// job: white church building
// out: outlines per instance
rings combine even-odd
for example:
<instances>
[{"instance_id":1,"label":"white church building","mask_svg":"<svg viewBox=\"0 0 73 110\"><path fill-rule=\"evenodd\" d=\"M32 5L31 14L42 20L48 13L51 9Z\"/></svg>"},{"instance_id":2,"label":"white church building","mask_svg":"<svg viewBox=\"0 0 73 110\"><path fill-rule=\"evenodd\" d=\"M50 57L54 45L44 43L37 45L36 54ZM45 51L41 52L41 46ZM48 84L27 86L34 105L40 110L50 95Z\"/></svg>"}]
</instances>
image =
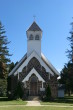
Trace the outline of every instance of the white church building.
<instances>
[{"instance_id":1,"label":"white church building","mask_svg":"<svg viewBox=\"0 0 73 110\"><path fill-rule=\"evenodd\" d=\"M19 80L23 85L24 95L24 97L27 93L29 97L30 96L36 96L36 95L38 96L42 93L40 92L45 92L45 90L48 85L49 84L51 91L52 97L57 97L58 93L58 89L57 78L59 75L59 73L55 68L44 55L41 51L41 47L42 31L40 27L39 27L35 21L34 21L26 32L27 38L27 52L19 62L13 69L9 74L8 77L9 84L8 85L9 90L8 90L11 95L13 96L14 94L14 92L17 86Z\"/></svg>"}]
</instances>

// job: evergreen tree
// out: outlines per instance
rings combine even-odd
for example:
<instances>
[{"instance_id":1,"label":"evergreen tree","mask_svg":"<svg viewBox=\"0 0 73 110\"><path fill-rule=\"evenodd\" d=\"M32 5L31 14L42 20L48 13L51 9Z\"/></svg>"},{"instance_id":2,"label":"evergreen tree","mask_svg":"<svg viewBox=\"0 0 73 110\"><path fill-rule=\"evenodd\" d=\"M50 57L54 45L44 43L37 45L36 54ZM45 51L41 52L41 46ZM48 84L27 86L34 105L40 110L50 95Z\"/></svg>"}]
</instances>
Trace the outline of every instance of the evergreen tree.
<instances>
[{"instance_id":1,"label":"evergreen tree","mask_svg":"<svg viewBox=\"0 0 73 110\"><path fill-rule=\"evenodd\" d=\"M70 60L70 62L73 62L73 22L72 23L71 22L72 28L70 32L71 36L67 38L70 42L70 50L67 51L68 55L68 57Z\"/></svg>"},{"instance_id":2,"label":"evergreen tree","mask_svg":"<svg viewBox=\"0 0 73 110\"><path fill-rule=\"evenodd\" d=\"M0 21L0 96L6 96L7 88L7 76L8 72L7 74L8 70L8 62L10 62L10 59L8 57L10 56L9 51L7 45L8 44L11 42L8 42L8 40L6 36L5 35L5 31L4 27Z\"/></svg>"},{"instance_id":3,"label":"evergreen tree","mask_svg":"<svg viewBox=\"0 0 73 110\"><path fill-rule=\"evenodd\" d=\"M70 97L70 95L73 91L73 63L68 62L70 63L66 64L65 65L61 72L61 79L59 79L59 81L61 84L65 84L65 93L69 95Z\"/></svg>"},{"instance_id":4,"label":"evergreen tree","mask_svg":"<svg viewBox=\"0 0 73 110\"><path fill-rule=\"evenodd\" d=\"M70 48L71 49L67 50L69 61L66 65L65 63L65 65L61 72L61 77L60 81L59 79L60 83L65 84L65 92L68 93L69 96L72 91L73 93L73 22L71 23L72 27L72 28L70 32L71 36L67 38L70 42Z\"/></svg>"},{"instance_id":5,"label":"evergreen tree","mask_svg":"<svg viewBox=\"0 0 73 110\"><path fill-rule=\"evenodd\" d=\"M7 63L11 61L10 60L8 57L10 56L9 51L7 45L8 44L11 42L8 42L7 36L5 36L5 31L4 27L0 21L0 78L5 78L6 77L7 69Z\"/></svg>"},{"instance_id":6,"label":"evergreen tree","mask_svg":"<svg viewBox=\"0 0 73 110\"><path fill-rule=\"evenodd\" d=\"M14 67L18 64L18 60L16 63L12 62L8 65L9 71L8 72L10 73Z\"/></svg>"}]
</instances>

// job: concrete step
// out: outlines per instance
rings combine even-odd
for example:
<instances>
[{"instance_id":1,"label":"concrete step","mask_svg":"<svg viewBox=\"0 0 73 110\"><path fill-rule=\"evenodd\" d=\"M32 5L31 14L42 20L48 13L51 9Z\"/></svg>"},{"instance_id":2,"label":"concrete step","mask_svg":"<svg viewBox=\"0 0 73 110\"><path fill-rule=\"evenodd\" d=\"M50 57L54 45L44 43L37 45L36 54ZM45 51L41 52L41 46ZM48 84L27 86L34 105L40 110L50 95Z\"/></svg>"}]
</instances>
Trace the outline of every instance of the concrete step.
<instances>
[{"instance_id":1,"label":"concrete step","mask_svg":"<svg viewBox=\"0 0 73 110\"><path fill-rule=\"evenodd\" d=\"M28 96L28 100L31 101L29 100L35 101L39 101L40 100L39 96Z\"/></svg>"}]
</instances>

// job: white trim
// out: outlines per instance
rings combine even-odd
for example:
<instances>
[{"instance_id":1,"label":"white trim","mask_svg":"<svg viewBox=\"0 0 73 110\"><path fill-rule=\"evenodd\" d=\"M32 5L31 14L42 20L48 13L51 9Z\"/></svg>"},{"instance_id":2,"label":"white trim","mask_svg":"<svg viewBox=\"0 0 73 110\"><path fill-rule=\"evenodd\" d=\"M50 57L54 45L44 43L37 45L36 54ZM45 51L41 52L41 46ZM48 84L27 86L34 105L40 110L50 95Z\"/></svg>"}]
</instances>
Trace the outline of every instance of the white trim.
<instances>
[{"instance_id":1,"label":"white trim","mask_svg":"<svg viewBox=\"0 0 73 110\"><path fill-rule=\"evenodd\" d=\"M16 71L18 74L19 71L17 69L18 67L23 61L27 56L27 54L25 54L19 62L12 70L8 75L9 76L15 73Z\"/></svg>"},{"instance_id":2,"label":"white trim","mask_svg":"<svg viewBox=\"0 0 73 110\"><path fill-rule=\"evenodd\" d=\"M19 63L15 66L15 68L11 71L8 76L12 75L13 74L16 75L18 72L21 72L24 67L27 66L28 63L33 57L37 58L41 65L42 66L46 69L46 72L48 72L50 74L54 75L54 72L56 74L59 75L59 73L52 64L50 63L51 62L46 59L46 57L41 53L41 57L42 57L42 59L39 57L39 55L34 51L30 54L30 56L23 62L24 59L25 59L25 57L28 57L26 56L27 54L24 55L24 57L19 61ZM22 61L23 62L22 65L20 65ZM53 69L53 72L52 72ZM43 60L45 60L43 61ZM50 69L50 68L52 68ZM19 65L20 65L20 66ZM19 68L18 67L19 67ZM18 68L18 69L17 69Z\"/></svg>"},{"instance_id":3,"label":"white trim","mask_svg":"<svg viewBox=\"0 0 73 110\"><path fill-rule=\"evenodd\" d=\"M42 89L43 87L43 81L42 83Z\"/></svg>"},{"instance_id":4,"label":"white trim","mask_svg":"<svg viewBox=\"0 0 73 110\"><path fill-rule=\"evenodd\" d=\"M45 81L34 68L28 73L28 75L21 81L24 82L25 82L29 80L29 79L33 73L37 76L39 81L45 82Z\"/></svg>"},{"instance_id":5,"label":"white trim","mask_svg":"<svg viewBox=\"0 0 73 110\"><path fill-rule=\"evenodd\" d=\"M55 74L50 70L50 69L39 56L34 50L32 53L23 63L16 71L14 74L15 76L17 74L17 70L19 72L21 72L24 67L27 66L28 62L34 57L37 58L40 63L46 70L46 72L48 72L53 75Z\"/></svg>"},{"instance_id":6,"label":"white trim","mask_svg":"<svg viewBox=\"0 0 73 110\"><path fill-rule=\"evenodd\" d=\"M45 54L41 53L42 58L53 71L58 75L60 75L60 74L56 69L50 62L44 55Z\"/></svg>"}]
</instances>

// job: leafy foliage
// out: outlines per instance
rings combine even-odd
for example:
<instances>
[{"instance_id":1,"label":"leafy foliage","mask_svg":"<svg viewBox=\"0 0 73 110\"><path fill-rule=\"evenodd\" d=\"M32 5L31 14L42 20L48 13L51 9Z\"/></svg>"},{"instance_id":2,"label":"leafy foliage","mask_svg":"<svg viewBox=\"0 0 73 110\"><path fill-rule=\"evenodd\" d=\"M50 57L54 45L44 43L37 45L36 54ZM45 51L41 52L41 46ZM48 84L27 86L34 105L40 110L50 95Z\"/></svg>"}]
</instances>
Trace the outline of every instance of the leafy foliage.
<instances>
[{"instance_id":1,"label":"leafy foliage","mask_svg":"<svg viewBox=\"0 0 73 110\"><path fill-rule=\"evenodd\" d=\"M3 79L0 79L0 97L6 96L7 94L7 80Z\"/></svg>"}]
</instances>

